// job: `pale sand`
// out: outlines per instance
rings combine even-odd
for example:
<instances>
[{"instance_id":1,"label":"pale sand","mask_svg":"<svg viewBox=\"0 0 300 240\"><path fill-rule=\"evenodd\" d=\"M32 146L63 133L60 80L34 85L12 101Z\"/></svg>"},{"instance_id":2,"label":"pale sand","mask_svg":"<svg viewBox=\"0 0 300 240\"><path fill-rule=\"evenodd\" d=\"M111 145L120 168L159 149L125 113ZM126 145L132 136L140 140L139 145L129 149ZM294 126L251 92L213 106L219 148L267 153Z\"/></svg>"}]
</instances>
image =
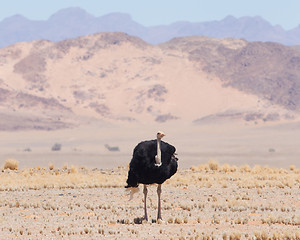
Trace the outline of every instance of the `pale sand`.
<instances>
[{"instance_id":1,"label":"pale sand","mask_svg":"<svg viewBox=\"0 0 300 240\"><path fill-rule=\"evenodd\" d=\"M300 132L299 123L283 125L261 125L255 126L236 123L230 124L219 124L199 126L174 122L163 124L143 125L135 123L119 125L107 124L92 124L78 128L56 131L48 131L0 132L0 163L8 158L14 158L20 162L20 168L26 167L47 166L51 162L60 167L64 164L92 167L103 169L121 166L127 166L130 161L133 149L140 141L154 139L158 130L163 130L167 135L163 140L175 146L180 160L180 168L187 168L206 162L211 159L224 163L239 165L248 164L252 166L257 164L288 168L291 164L300 167L300 146ZM119 146L120 152L109 152L103 145ZM50 148L56 143L62 144L62 150L54 153ZM25 148L30 148L32 152L25 152Z\"/></svg>"}]
</instances>

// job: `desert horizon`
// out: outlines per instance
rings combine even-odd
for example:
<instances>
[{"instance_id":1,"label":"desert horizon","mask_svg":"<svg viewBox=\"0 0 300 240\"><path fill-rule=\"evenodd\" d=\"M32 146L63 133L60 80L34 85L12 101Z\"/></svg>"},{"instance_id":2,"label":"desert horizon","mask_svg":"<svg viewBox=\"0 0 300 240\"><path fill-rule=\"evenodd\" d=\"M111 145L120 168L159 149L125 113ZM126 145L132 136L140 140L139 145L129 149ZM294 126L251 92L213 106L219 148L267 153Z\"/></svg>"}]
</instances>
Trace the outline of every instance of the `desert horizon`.
<instances>
[{"instance_id":1,"label":"desert horizon","mask_svg":"<svg viewBox=\"0 0 300 240\"><path fill-rule=\"evenodd\" d=\"M46 165L52 162L56 165L71 164L102 168L115 168L119 166L127 166L131 160L133 148L141 141L155 139L155 133L159 130L163 130L167 135L164 140L175 146L180 159L180 167L186 168L212 160L237 165L249 164L251 166L257 165L287 168L291 165L299 166L299 160L300 151L298 147L299 137L297 126L298 122L279 125L249 126L239 123L231 124L194 125L174 122L165 124L148 125L132 123L124 125L95 123L77 128L52 131L29 131L1 132L1 142L2 150L0 154L2 161L8 158L14 158L20 161L20 167L35 167L39 165ZM51 149L54 144L60 144L61 148L58 152ZM105 146L118 147L118 151L111 151Z\"/></svg>"}]
</instances>

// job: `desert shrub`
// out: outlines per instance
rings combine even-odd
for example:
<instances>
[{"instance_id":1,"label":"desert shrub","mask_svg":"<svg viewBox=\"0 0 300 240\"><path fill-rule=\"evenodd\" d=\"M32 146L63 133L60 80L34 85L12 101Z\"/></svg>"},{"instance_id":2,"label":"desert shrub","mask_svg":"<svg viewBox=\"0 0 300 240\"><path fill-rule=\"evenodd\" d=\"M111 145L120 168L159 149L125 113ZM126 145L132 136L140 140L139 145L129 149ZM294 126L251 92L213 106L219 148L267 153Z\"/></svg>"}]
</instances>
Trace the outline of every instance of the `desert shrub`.
<instances>
[{"instance_id":1,"label":"desert shrub","mask_svg":"<svg viewBox=\"0 0 300 240\"><path fill-rule=\"evenodd\" d=\"M219 163L218 162L214 160L211 160L207 163L209 164L209 168L214 171L218 170L219 166Z\"/></svg>"},{"instance_id":2,"label":"desert shrub","mask_svg":"<svg viewBox=\"0 0 300 240\"><path fill-rule=\"evenodd\" d=\"M71 168L71 173L78 173L78 170L76 166L72 165Z\"/></svg>"},{"instance_id":3,"label":"desert shrub","mask_svg":"<svg viewBox=\"0 0 300 240\"><path fill-rule=\"evenodd\" d=\"M61 144L57 143L56 143L52 146L51 150L54 151L60 151L62 146Z\"/></svg>"},{"instance_id":4,"label":"desert shrub","mask_svg":"<svg viewBox=\"0 0 300 240\"><path fill-rule=\"evenodd\" d=\"M229 164L226 163L221 167L221 171L223 171L227 173L228 172L230 172L230 168L231 168Z\"/></svg>"},{"instance_id":5,"label":"desert shrub","mask_svg":"<svg viewBox=\"0 0 300 240\"><path fill-rule=\"evenodd\" d=\"M31 148L27 147L29 148L26 148L22 151L27 152L31 152L32 151Z\"/></svg>"},{"instance_id":6,"label":"desert shrub","mask_svg":"<svg viewBox=\"0 0 300 240\"><path fill-rule=\"evenodd\" d=\"M62 170L66 171L68 169L68 165L66 164L65 163L62 167Z\"/></svg>"},{"instance_id":7,"label":"desert shrub","mask_svg":"<svg viewBox=\"0 0 300 240\"><path fill-rule=\"evenodd\" d=\"M49 163L49 170L53 170L54 168L54 164L53 163Z\"/></svg>"},{"instance_id":8,"label":"desert shrub","mask_svg":"<svg viewBox=\"0 0 300 240\"><path fill-rule=\"evenodd\" d=\"M290 165L290 167L289 167L291 171L294 171L296 169L295 165Z\"/></svg>"},{"instance_id":9,"label":"desert shrub","mask_svg":"<svg viewBox=\"0 0 300 240\"><path fill-rule=\"evenodd\" d=\"M250 166L246 164L246 165L241 166L240 169L241 172L246 172L250 173L251 171L251 167Z\"/></svg>"},{"instance_id":10,"label":"desert shrub","mask_svg":"<svg viewBox=\"0 0 300 240\"><path fill-rule=\"evenodd\" d=\"M7 159L4 164L3 169L18 170L18 168L19 162L17 160L13 159Z\"/></svg>"},{"instance_id":11,"label":"desert shrub","mask_svg":"<svg viewBox=\"0 0 300 240\"><path fill-rule=\"evenodd\" d=\"M277 151L273 148L269 148L269 152L272 153L276 152Z\"/></svg>"}]
</instances>

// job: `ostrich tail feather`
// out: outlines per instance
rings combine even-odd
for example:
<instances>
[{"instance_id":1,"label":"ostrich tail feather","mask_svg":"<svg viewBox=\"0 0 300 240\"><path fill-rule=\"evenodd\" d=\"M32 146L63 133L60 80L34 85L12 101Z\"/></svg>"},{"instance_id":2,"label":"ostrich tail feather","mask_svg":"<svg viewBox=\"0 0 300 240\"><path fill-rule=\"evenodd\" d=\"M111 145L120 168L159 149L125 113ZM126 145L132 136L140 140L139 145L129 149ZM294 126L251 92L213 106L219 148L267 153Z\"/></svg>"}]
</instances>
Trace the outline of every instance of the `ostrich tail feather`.
<instances>
[{"instance_id":1,"label":"ostrich tail feather","mask_svg":"<svg viewBox=\"0 0 300 240\"><path fill-rule=\"evenodd\" d=\"M129 187L124 191L128 192L127 196L130 196L129 200L130 202L133 198L134 194L139 192L139 188L137 187Z\"/></svg>"}]
</instances>

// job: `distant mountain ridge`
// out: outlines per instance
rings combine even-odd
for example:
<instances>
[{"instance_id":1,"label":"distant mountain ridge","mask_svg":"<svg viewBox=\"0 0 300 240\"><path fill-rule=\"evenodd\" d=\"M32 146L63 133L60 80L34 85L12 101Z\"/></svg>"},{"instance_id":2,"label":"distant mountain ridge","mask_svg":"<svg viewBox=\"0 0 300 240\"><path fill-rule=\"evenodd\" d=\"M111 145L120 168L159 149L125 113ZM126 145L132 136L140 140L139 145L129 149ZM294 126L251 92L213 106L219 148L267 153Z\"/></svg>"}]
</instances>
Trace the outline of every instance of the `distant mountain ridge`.
<instances>
[{"instance_id":1,"label":"distant mountain ridge","mask_svg":"<svg viewBox=\"0 0 300 240\"><path fill-rule=\"evenodd\" d=\"M273 26L261 17L247 17L237 18L229 16L220 21L200 22L196 23L186 22L176 22L169 25L165 25L146 27L132 20L130 15L122 13L113 13L99 17L95 17L84 10L80 8L75 7L60 10L54 14L46 21L38 21L30 20L20 15L9 17L0 22L0 47L4 47L18 42L38 40L43 40L58 41L101 32L123 32L133 36L136 36L151 44L156 44L168 41L173 38L197 35L220 38L241 38L250 41L277 42L286 45L300 45L300 25L293 29L287 31L278 25Z\"/></svg>"},{"instance_id":2,"label":"distant mountain ridge","mask_svg":"<svg viewBox=\"0 0 300 240\"><path fill-rule=\"evenodd\" d=\"M221 39L195 36L191 37L177 38L159 45L152 45L136 37L123 33L99 33L58 42L42 41L23 42L0 49L0 131L35 129L53 130L77 126L95 120L110 123L124 124L137 122L151 124L167 122L178 122L186 124L219 123L225 122L259 125L297 120L300 116L300 52L298 47L290 47L275 43L249 42L237 39Z\"/></svg>"}]
</instances>

